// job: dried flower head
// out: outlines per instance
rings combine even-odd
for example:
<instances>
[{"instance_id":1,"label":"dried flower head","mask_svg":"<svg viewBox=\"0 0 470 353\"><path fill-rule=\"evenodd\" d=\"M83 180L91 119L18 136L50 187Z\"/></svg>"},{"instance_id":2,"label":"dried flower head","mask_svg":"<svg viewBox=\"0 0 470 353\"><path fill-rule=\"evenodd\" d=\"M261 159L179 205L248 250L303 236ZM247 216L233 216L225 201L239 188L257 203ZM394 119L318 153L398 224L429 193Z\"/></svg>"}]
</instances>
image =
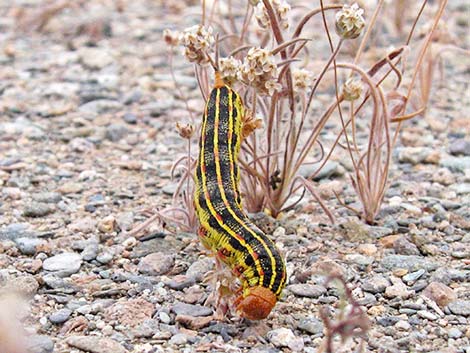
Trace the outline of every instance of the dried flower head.
<instances>
[{"instance_id":1,"label":"dried flower head","mask_svg":"<svg viewBox=\"0 0 470 353\"><path fill-rule=\"evenodd\" d=\"M359 98L362 92L363 87L361 82L362 81L351 78L349 78L343 85L342 89L342 93L345 100L349 101L353 101Z\"/></svg>"},{"instance_id":2,"label":"dried flower head","mask_svg":"<svg viewBox=\"0 0 470 353\"><path fill-rule=\"evenodd\" d=\"M220 72L225 81L226 82L230 85L234 83L237 79L241 65L241 61L234 58L234 57L231 56L227 58L221 58L219 62L220 64Z\"/></svg>"},{"instance_id":3,"label":"dried flower head","mask_svg":"<svg viewBox=\"0 0 470 353\"><path fill-rule=\"evenodd\" d=\"M363 17L364 10L359 7L355 2L352 6L346 5L343 6L342 10L336 13L336 31L339 36L344 39L353 39L358 37L361 33L365 25L365 21Z\"/></svg>"},{"instance_id":4,"label":"dried flower head","mask_svg":"<svg viewBox=\"0 0 470 353\"><path fill-rule=\"evenodd\" d=\"M184 54L190 62L194 62L198 64L204 64L208 62L208 54L210 49L214 42L214 38L212 34L212 28L210 27L207 28L201 25L196 25L189 28L185 29L183 33L180 38L181 43L185 47Z\"/></svg>"},{"instance_id":5,"label":"dried flower head","mask_svg":"<svg viewBox=\"0 0 470 353\"><path fill-rule=\"evenodd\" d=\"M183 125L178 122L176 124L176 128L179 134L182 138L189 139L193 136L195 130L193 125L189 124Z\"/></svg>"},{"instance_id":6,"label":"dried flower head","mask_svg":"<svg viewBox=\"0 0 470 353\"><path fill-rule=\"evenodd\" d=\"M254 47L249 50L239 71L240 77L247 84L257 89L260 94L267 94L272 95L276 91L280 90L281 86L277 81L278 73L278 68L271 53L265 49Z\"/></svg>"},{"instance_id":7,"label":"dried flower head","mask_svg":"<svg viewBox=\"0 0 470 353\"><path fill-rule=\"evenodd\" d=\"M298 93L300 92L304 92L306 91L309 86L310 88L314 81L314 77L313 73L307 70L303 69L299 69L297 70L293 70L292 74L293 76L293 85L294 91Z\"/></svg>"},{"instance_id":8,"label":"dried flower head","mask_svg":"<svg viewBox=\"0 0 470 353\"><path fill-rule=\"evenodd\" d=\"M171 29L165 29L163 32L163 38L166 43L167 44L173 47L179 45L179 40L181 35L179 32L170 30Z\"/></svg>"},{"instance_id":9,"label":"dried flower head","mask_svg":"<svg viewBox=\"0 0 470 353\"><path fill-rule=\"evenodd\" d=\"M289 26L287 15L291 8L287 1L279 0L270 0L272 6L278 17L279 23L282 29L287 29ZM266 29L269 27L270 21L268 13L262 1L257 3L255 10L255 17L257 20L258 24L261 28Z\"/></svg>"}]
</instances>

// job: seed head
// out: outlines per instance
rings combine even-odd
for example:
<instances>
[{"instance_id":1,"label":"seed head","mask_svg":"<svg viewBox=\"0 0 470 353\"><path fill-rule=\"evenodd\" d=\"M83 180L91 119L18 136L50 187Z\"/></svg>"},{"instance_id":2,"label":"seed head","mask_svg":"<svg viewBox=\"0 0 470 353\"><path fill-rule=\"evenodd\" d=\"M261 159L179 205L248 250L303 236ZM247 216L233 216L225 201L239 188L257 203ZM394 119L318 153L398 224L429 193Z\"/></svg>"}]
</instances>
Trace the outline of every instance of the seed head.
<instances>
[{"instance_id":1,"label":"seed head","mask_svg":"<svg viewBox=\"0 0 470 353\"><path fill-rule=\"evenodd\" d=\"M207 28L201 25L197 25L186 29L181 36L180 39L181 42L184 47L184 54L190 62L194 62L198 64L204 64L208 62L208 54L212 45L214 42L214 38L212 34L212 28L210 27Z\"/></svg>"},{"instance_id":2,"label":"seed head","mask_svg":"<svg viewBox=\"0 0 470 353\"><path fill-rule=\"evenodd\" d=\"M277 81L278 73L278 69L273 56L268 50L255 47L249 50L239 71L240 79L244 81L247 84L257 89L260 94L265 94L272 95L276 91L280 90L281 86Z\"/></svg>"},{"instance_id":3,"label":"seed head","mask_svg":"<svg viewBox=\"0 0 470 353\"><path fill-rule=\"evenodd\" d=\"M280 26L284 29L286 29L289 27L288 18L288 13L291 8L287 1L279 0L270 0L272 6L278 17ZM255 7L255 17L257 20L258 24L261 28L266 29L269 27L270 21L267 10L262 1L259 1Z\"/></svg>"},{"instance_id":4,"label":"seed head","mask_svg":"<svg viewBox=\"0 0 470 353\"><path fill-rule=\"evenodd\" d=\"M348 101L353 101L359 98L362 92L363 87L361 82L360 80L356 80L352 78L349 78L343 85L342 92L344 99Z\"/></svg>"},{"instance_id":5,"label":"seed head","mask_svg":"<svg viewBox=\"0 0 470 353\"><path fill-rule=\"evenodd\" d=\"M179 43L181 34L179 32L173 31L169 29L165 29L163 32L163 37L167 45L169 45L173 47L178 45Z\"/></svg>"},{"instance_id":6,"label":"seed head","mask_svg":"<svg viewBox=\"0 0 470 353\"><path fill-rule=\"evenodd\" d=\"M292 75L293 75L293 79L294 91L298 93L302 92L306 92L307 88L311 87L314 81L314 77L313 73L307 70L303 69L298 69L300 70L293 70Z\"/></svg>"},{"instance_id":7,"label":"seed head","mask_svg":"<svg viewBox=\"0 0 470 353\"><path fill-rule=\"evenodd\" d=\"M220 59L220 72L225 81L226 82L230 85L234 83L237 79L241 65L241 61L234 58L235 57L229 56L231 57Z\"/></svg>"},{"instance_id":8,"label":"seed head","mask_svg":"<svg viewBox=\"0 0 470 353\"><path fill-rule=\"evenodd\" d=\"M176 128L179 134L182 138L189 139L193 136L194 132L194 126L190 124L183 125L178 122L176 124Z\"/></svg>"},{"instance_id":9,"label":"seed head","mask_svg":"<svg viewBox=\"0 0 470 353\"><path fill-rule=\"evenodd\" d=\"M353 39L358 37L361 33L365 25L365 21L362 15L363 15L364 10L359 7L355 2L352 6L346 5L343 6L342 10L336 13L336 31L339 36L344 39Z\"/></svg>"}]
</instances>

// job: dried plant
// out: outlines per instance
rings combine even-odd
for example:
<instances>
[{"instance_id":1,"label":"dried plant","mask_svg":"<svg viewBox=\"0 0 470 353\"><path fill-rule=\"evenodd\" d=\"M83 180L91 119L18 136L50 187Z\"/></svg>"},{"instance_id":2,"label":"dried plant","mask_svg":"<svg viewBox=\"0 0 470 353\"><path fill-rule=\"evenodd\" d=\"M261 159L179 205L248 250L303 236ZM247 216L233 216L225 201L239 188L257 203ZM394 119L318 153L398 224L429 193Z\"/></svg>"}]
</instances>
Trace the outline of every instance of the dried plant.
<instances>
[{"instance_id":1,"label":"dried plant","mask_svg":"<svg viewBox=\"0 0 470 353\"><path fill-rule=\"evenodd\" d=\"M335 218L318 195L312 180L337 150L344 149L351 160L353 169L350 179L362 205L362 210L356 210L341 202L369 223L373 223L379 211L386 191L392 151L403 121L424 113L431 82L422 83L420 106L410 112L407 107L416 89L420 72L428 67L424 64L430 42L447 2L441 1L428 35L424 39L414 38L416 27L427 1L422 2L403 46L391 50L374 63L365 58L373 46L370 39L383 13L384 0L380 1L365 21L364 10L357 5L324 4L320 0L320 7L308 11L279 0L263 0L248 4L245 8L239 8L230 2L228 10L222 13L216 3L208 5L203 1L201 23L184 31L179 37L188 61L194 63L195 71L203 97L207 98L211 85L212 67L217 67L223 76L244 98L247 131L239 161L242 170L241 187L245 208L251 212L266 211L275 217L295 207L308 191L318 202L333 223ZM313 22L322 26L321 32L330 51L327 57L321 57L319 53L311 54L312 34L308 32ZM327 82L334 86L334 97L324 110L312 112L312 104ZM320 136L328 122L339 127L335 141L326 148ZM301 168L312 163L317 167L307 176L298 174ZM420 47L417 57L411 56L410 46ZM367 134L367 142L361 145L358 133ZM344 62L353 48L354 58ZM317 66L309 63L313 55ZM191 200L185 200L184 204L191 206ZM415 60L414 65L408 65L408 60ZM337 37L330 32L333 27ZM190 178L190 172L183 177Z\"/></svg>"},{"instance_id":2,"label":"dried plant","mask_svg":"<svg viewBox=\"0 0 470 353\"><path fill-rule=\"evenodd\" d=\"M362 341L359 344L358 352L364 351L364 339L370 327L371 323L367 315L363 309L354 298L352 293L345 281L341 276L330 276L326 282L326 286L332 282L336 282L340 284L339 290L343 293L340 302L340 307L338 313L334 319L331 319L327 308L320 309L320 316L324 324L325 330L325 337L322 345L319 349L319 353L325 352L330 353L337 352L338 348L334 346L334 337L339 335L342 346L351 338L358 338Z\"/></svg>"}]
</instances>

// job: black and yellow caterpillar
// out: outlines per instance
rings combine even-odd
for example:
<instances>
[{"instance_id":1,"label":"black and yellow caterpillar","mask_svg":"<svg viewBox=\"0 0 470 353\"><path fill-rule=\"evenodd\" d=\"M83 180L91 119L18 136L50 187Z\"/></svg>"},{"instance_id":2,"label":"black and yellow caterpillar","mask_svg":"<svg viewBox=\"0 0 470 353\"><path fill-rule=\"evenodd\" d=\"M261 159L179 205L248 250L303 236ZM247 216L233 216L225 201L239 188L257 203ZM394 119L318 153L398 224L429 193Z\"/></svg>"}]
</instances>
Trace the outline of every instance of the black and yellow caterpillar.
<instances>
[{"instance_id":1,"label":"black and yellow caterpillar","mask_svg":"<svg viewBox=\"0 0 470 353\"><path fill-rule=\"evenodd\" d=\"M202 122L199 144L199 155L195 172L196 184L194 199L197 215L200 221L199 236L203 245L214 253L216 257L229 266L234 274L239 277L242 283L241 293L235 302L237 312L240 316L254 320L259 320L267 317L279 298L286 282L286 270L284 261L274 243L257 227L248 219L241 206L241 199L238 185L240 177L239 167L237 161L243 136L243 120L244 110L241 97L222 80L220 74L216 71L215 85L206 104Z\"/></svg>"}]
</instances>

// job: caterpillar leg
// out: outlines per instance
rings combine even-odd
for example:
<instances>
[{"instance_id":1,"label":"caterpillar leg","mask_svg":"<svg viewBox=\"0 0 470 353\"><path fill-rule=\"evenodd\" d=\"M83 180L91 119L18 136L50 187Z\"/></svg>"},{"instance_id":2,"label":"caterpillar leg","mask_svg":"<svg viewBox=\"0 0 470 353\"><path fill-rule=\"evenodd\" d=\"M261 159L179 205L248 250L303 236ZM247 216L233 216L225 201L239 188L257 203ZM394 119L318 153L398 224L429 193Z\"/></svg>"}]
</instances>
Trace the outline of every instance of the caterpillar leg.
<instances>
[{"instance_id":1,"label":"caterpillar leg","mask_svg":"<svg viewBox=\"0 0 470 353\"><path fill-rule=\"evenodd\" d=\"M237 313L242 317L252 320L258 320L265 319L269 314L275 305L277 300L276 296L272 291L267 288L259 286L255 286L257 287L252 287L247 290L235 300L235 304Z\"/></svg>"}]
</instances>

